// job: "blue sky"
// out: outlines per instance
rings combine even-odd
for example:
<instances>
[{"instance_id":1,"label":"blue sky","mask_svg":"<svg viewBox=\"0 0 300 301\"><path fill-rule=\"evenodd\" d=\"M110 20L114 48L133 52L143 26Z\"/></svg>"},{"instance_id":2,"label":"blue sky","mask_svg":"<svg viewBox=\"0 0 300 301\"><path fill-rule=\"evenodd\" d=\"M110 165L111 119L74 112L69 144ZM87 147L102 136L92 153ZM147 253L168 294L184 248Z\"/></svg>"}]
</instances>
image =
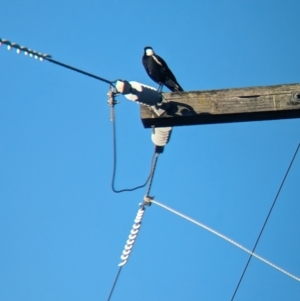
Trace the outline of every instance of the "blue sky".
<instances>
[{"instance_id":1,"label":"blue sky","mask_svg":"<svg viewBox=\"0 0 300 301\"><path fill-rule=\"evenodd\" d=\"M115 195L110 188L112 169L112 132L107 103L108 85L47 62L40 62L0 47L1 96L0 101L0 284L0 299L9 301L62 300L106 300L116 273L120 256L145 190ZM149 45L164 58L185 90L199 90L299 83L299 1L268 1L143 1L20 1L10 0L1 4L1 37L41 52L49 53L57 60L112 80L120 78L156 86L146 74L141 63L143 47ZM251 249L254 244L295 150L300 141L300 120L273 121L182 127L174 128L171 140L159 160L151 192L156 199L202 222ZM146 210L141 230L130 259L122 271L112 300L230 300L248 258L247 254L208 232L154 205ZM299 213L300 186L299 181L300 154L294 163L257 248L258 254L299 277L300 272ZM148 174L153 148L150 130L142 127L137 105L120 96L116 111L118 159L116 188L133 187L144 182ZM300 283L253 258L234 300L299 300Z\"/></svg>"}]
</instances>

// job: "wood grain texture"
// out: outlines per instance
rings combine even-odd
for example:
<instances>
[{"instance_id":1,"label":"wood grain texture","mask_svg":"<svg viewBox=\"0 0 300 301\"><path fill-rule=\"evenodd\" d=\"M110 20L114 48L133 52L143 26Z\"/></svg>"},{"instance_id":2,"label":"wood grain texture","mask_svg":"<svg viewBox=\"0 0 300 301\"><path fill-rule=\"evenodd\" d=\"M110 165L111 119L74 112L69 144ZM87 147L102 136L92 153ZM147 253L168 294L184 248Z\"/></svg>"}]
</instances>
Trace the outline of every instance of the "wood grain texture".
<instances>
[{"instance_id":1,"label":"wood grain texture","mask_svg":"<svg viewBox=\"0 0 300 301\"><path fill-rule=\"evenodd\" d=\"M163 93L163 98L169 102L170 108L162 116L157 117L153 111L148 107L141 105L141 119L144 127L154 127L177 126L203 124L250 121L269 120L295 118L300 118L300 84L281 85L260 87L254 87L231 89L169 93Z\"/></svg>"}]
</instances>

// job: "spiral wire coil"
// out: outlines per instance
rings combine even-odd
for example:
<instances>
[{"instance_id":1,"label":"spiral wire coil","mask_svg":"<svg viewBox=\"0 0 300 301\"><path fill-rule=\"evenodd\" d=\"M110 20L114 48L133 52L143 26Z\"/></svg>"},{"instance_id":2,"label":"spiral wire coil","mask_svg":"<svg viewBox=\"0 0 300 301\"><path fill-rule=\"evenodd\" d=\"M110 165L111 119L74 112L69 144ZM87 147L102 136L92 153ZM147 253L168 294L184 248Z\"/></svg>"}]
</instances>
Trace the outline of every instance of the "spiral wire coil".
<instances>
[{"instance_id":1,"label":"spiral wire coil","mask_svg":"<svg viewBox=\"0 0 300 301\"><path fill-rule=\"evenodd\" d=\"M120 267L121 267L125 265L128 260L137 236L141 226L141 222L145 211L144 205L140 203L140 207L135 218L134 223L131 230L122 253L121 257L120 257L122 261L117 265Z\"/></svg>"}]
</instances>

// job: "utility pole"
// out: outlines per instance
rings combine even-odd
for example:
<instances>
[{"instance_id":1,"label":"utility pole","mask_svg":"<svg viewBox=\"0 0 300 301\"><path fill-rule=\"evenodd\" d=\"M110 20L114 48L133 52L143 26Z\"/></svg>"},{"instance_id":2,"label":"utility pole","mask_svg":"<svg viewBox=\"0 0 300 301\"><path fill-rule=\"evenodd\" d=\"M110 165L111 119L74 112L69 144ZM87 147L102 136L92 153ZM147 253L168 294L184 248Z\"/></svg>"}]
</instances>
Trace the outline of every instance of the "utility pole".
<instances>
[{"instance_id":1,"label":"utility pole","mask_svg":"<svg viewBox=\"0 0 300 301\"><path fill-rule=\"evenodd\" d=\"M159 116L155 113L151 107L142 105L140 107L141 119L145 128L156 127L166 127L221 123L271 120L295 118L300 118L300 84L285 84L283 85L255 87L214 90L168 93L162 93L165 104L166 112Z\"/></svg>"}]
</instances>

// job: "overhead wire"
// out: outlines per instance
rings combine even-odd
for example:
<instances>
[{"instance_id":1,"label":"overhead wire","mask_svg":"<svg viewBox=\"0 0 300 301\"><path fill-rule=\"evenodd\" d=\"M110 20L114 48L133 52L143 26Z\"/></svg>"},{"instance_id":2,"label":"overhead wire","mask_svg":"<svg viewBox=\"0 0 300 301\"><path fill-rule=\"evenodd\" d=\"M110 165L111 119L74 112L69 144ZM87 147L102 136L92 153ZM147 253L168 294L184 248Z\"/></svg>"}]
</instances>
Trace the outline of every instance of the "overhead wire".
<instances>
[{"instance_id":1,"label":"overhead wire","mask_svg":"<svg viewBox=\"0 0 300 301\"><path fill-rule=\"evenodd\" d=\"M299 149L300 143L299 143L288 169L282 182L275 198L266 218L252 251L249 250L222 234L187 216L173 209L154 200L150 201L172 212L177 215L182 217L224 239L241 249L250 254L249 258L244 269L231 300L232 301L234 298L250 262L253 256L285 274L299 281L300 279L254 253L261 236L277 200L286 178L293 163ZM22 50L26 55L28 54L32 57L39 58L41 61L46 60L52 63L71 70L104 82L114 87L115 81L111 81L101 77L66 64L53 59L50 55L40 53L4 39L0 39L0 46L4 44L8 45L8 51L12 48L16 48L19 54ZM150 191L153 179L154 172L159 154L155 152L151 161L151 168L150 173L145 183L139 186L134 187L134 188L117 190L114 186L117 162L116 149L115 116L112 121L113 121L113 172L111 184L112 189L115 193L128 192L136 190L145 187L149 181L146 196L149 196ZM110 300L112 294L118 279L122 266L120 266L109 296L107 300Z\"/></svg>"},{"instance_id":2,"label":"overhead wire","mask_svg":"<svg viewBox=\"0 0 300 301\"><path fill-rule=\"evenodd\" d=\"M280 193L283 186L291 168L297 155L298 151L300 147L300 142L297 147L291 160L287 170L282 181L269 211L263 225L252 250L252 253L254 253L255 251L261 236L267 223L273 209L275 205ZM248 267L250 262L252 258L252 254L251 254L249 258L241 275L232 297L231 300L232 301L233 301L241 283Z\"/></svg>"},{"instance_id":3,"label":"overhead wire","mask_svg":"<svg viewBox=\"0 0 300 301\"><path fill-rule=\"evenodd\" d=\"M113 293L117 282L122 269L122 266L120 266L117 273L111 289L108 297L107 301L110 301L111 297Z\"/></svg>"},{"instance_id":4,"label":"overhead wire","mask_svg":"<svg viewBox=\"0 0 300 301\"><path fill-rule=\"evenodd\" d=\"M16 43L13 43L5 39L0 39L0 46L3 44L7 45L9 51L12 47L13 48L17 49L17 53L24 52L25 56L29 54L30 57L34 57L36 59L40 59L40 61L46 60L52 63L71 70L82 74L93 78L98 80L109 84L113 86L116 81L111 81L104 78L85 71L58 61L53 59L50 55L41 53L30 49L24 46L21 46Z\"/></svg>"},{"instance_id":5,"label":"overhead wire","mask_svg":"<svg viewBox=\"0 0 300 301\"><path fill-rule=\"evenodd\" d=\"M111 81L99 76L93 74L72 66L66 64L53 59L50 55L41 53L23 46L18 45L17 43L13 43L5 39L0 38L0 46L3 44L7 45L9 51L13 48L17 49L17 53L23 52L25 54L40 60L41 61L46 60L50 62L60 66L82 74L88 76L106 83L115 88L114 84L117 81ZM151 185L152 181L152 165L156 165L157 155L155 152L151 162L151 170L149 175L144 184L132 188L120 189L122 190L115 189L115 178L117 161L116 150L116 138L114 106L115 103L111 103L111 116L113 132L113 171L111 185L112 189L115 193L130 192L142 188L146 186L150 179L150 186L148 190L150 190Z\"/></svg>"},{"instance_id":6,"label":"overhead wire","mask_svg":"<svg viewBox=\"0 0 300 301\"><path fill-rule=\"evenodd\" d=\"M152 161L150 174L148 180L149 178L149 182L148 187L146 192L146 196L148 197L152 186L153 180L154 175L156 167L159 154L160 153L154 152L153 160Z\"/></svg>"},{"instance_id":7,"label":"overhead wire","mask_svg":"<svg viewBox=\"0 0 300 301\"><path fill-rule=\"evenodd\" d=\"M143 202L139 204L140 208L134 221L134 223L127 241L121 256L122 261L119 265L119 268L116 277L114 281L109 295L107 301L110 301L112 295L116 286L122 268L126 264L132 249L134 243L138 233L140 229L142 218L144 214L145 210L145 206L150 206L149 199L150 201L149 194L152 186L154 175L156 168L158 157L160 153L156 151L156 147L151 162L151 167L149 176L147 179L145 184L131 189L127 189L117 190L114 187L115 176L116 168L116 142L115 119L115 113L114 108L113 101L111 101L112 105L111 106L111 119L113 126L112 125L113 131L113 171L111 187L112 187L113 191L118 193L126 191L132 191L144 187L148 182L148 186L147 188L145 197Z\"/></svg>"},{"instance_id":8,"label":"overhead wire","mask_svg":"<svg viewBox=\"0 0 300 301\"><path fill-rule=\"evenodd\" d=\"M244 251L252 256L253 256L277 270L294 279L300 282L300 278L290 273L274 264L260 256L254 253L240 244L231 239L217 231L201 223L190 217L163 204L155 200L151 200L151 203L153 203L189 221L203 228L208 231L225 240Z\"/></svg>"},{"instance_id":9,"label":"overhead wire","mask_svg":"<svg viewBox=\"0 0 300 301\"><path fill-rule=\"evenodd\" d=\"M114 281L107 301L109 301L117 284L118 278L122 268L127 262L131 253L137 237L141 227L142 221L145 211L145 203L139 203L139 209L134 220L134 223L132 227L129 235L123 250L122 253L121 257L120 257L122 261L118 264L119 268L116 277Z\"/></svg>"},{"instance_id":10,"label":"overhead wire","mask_svg":"<svg viewBox=\"0 0 300 301\"><path fill-rule=\"evenodd\" d=\"M111 114L112 128L112 132L113 152L113 167L111 183L111 187L113 191L113 192L117 193L128 192L134 191L142 188L146 186L150 179L152 183L153 173L153 169L156 164L157 159L157 155L155 151L154 153L151 162L150 172L144 184L131 188L120 189L116 189L115 187L115 183L117 164L117 150L116 135L115 114L114 106L112 106L111 110L112 110Z\"/></svg>"},{"instance_id":11,"label":"overhead wire","mask_svg":"<svg viewBox=\"0 0 300 301\"><path fill-rule=\"evenodd\" d=\"M96 75L90 73L77 68L63 63L53 59L49 57L45 57L44 59L50 62L63 67L71 70L82 74L93 78L111 85L114 85L115 81L111 81Z\"/></svg>"},{"instance_id":12,"label":"overhead wire","mask_svg":"<svg viewBox=\"0 0 300 301\"><path fill-rule=\"evenodd\" d=\"M133 191L145 187L149 181L149 184L146 192L146 196L149 196L153 180L155 170L159 154L155 149L151 162L151 166L150 173L145 183L139 186L133 188L117 190L114 186L116 170L117 162L116 140L115 117L114 104L115 106L114 96L111 92L111 100L112 100L110 104L111 108L111 116L113 135L113 172L111 186L113 191L117 193ZM24 54L35 58L41 61L46 60L52 63L57 65L71 70L84 75L88 76L106 83L115 88L115 81L111 81L101 77L82 70L78 68L71 66L53 59L50 55L41 53L30 49L24 46L21 46L17 44L4 39L0 39L0 46L5 43L10 51L12 47L13 48L17 49L17 53L24 52ZM108 301L110 300L113 293L123 266L127 260L124 260L120 265L107 300ZM140 226L141 220L139 222L138 219L142 217L136 216L134 227ZM146 204L145 202L140 204L141 206L138 215L140 214L142 207L144 212L144 206ZM130 244L133 244L134 238L133 241L130 237ZM133 229L136 231L136 228Z\"/></svg>"}]
</instances>

